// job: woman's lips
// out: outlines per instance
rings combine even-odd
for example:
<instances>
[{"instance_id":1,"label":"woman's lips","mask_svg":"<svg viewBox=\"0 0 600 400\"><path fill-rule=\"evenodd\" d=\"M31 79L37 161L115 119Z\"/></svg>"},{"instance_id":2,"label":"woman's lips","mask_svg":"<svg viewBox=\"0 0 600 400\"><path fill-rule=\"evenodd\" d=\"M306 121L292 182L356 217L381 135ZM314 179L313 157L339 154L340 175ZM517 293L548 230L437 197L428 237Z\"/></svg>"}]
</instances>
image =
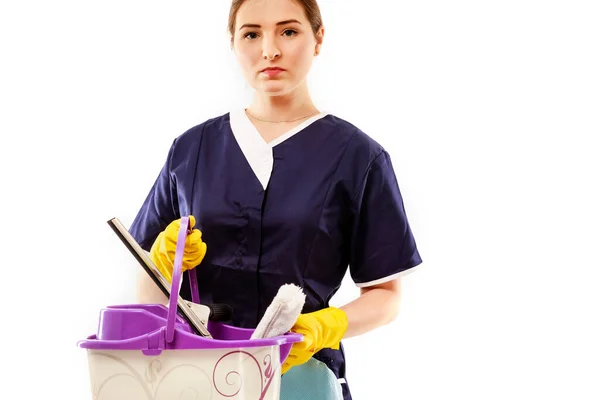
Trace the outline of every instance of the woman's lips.
<instances>
[{"instance_id":1,"label":"woman's lips","mask_svg":"<svg viewBox=\"0 0 600 400\"><path fill-rule=\"evenodd\" d=\"M273 68L265 68L260 72L270 77L276 76L277 75L285 71L284 69L275 67Z\"/></svg>"}]
</instances>

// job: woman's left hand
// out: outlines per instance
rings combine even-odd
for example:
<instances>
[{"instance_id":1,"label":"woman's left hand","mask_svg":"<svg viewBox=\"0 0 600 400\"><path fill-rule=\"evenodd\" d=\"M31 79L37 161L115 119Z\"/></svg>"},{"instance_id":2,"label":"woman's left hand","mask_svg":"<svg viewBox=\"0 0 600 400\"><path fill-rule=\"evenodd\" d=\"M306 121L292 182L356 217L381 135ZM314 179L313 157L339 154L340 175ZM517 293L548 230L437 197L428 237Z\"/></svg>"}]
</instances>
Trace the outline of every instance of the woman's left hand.
<instances>
[{"instance_id":1,"label":"woman's left hand","mask_svg":"<svg viewBox=\"0 0 600 400\"><path fill-rule=\"evenodd\" d=\"M348 318L345 312L339 308L330 307L314 312L300 315L290 331L304 335L304 340L293 344L290 353L282 366L282 374L285 374L291 367L305 363L316 353L323 348L339 349L339 345L348 328Z\"/></svg>"}]
</instances>

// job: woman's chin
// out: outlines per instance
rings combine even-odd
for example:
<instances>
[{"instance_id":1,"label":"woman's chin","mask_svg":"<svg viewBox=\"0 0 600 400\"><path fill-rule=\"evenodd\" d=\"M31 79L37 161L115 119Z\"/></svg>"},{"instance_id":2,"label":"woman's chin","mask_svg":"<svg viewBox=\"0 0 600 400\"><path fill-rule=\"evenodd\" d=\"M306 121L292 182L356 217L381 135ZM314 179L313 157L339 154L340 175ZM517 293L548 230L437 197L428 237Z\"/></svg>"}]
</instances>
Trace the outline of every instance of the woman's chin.
<instances>
[{"instance_id":1,"label":"woman's chin","mask_svg":"<svg viewBox=\"0 0 600 400\"><path fill-rule=\"evenodd\" d=\"M271 81L267 82L264 82L256 88L258 91L270 96L276 96L283 95L291 91L291 87L290 85L280 81Z\"/></svg>"}]
</instances>

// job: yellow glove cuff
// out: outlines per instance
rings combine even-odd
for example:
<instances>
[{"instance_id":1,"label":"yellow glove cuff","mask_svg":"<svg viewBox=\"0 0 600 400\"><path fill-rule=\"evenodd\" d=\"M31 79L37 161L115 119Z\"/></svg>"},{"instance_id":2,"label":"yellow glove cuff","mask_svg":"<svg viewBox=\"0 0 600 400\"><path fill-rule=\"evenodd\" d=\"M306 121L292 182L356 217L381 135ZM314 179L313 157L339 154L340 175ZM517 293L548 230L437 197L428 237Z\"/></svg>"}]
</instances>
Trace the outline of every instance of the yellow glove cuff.
<instances>
[{"instance_id":1,"label":"yellow glove cuff","mask_svg":"<svg viewBox=\"0 0 600 400\"><path fill-rule=\"evenodd\" d=\"M296 365L300 365L306 362L316 353L324 348L329 348L338 350L342 339L346 333L348 326L348 319L346 313L340 309L333 307L329 307L315 312L300 315L291 330L297 333L302 334L304 338L302 342L294 343L288 356L282 367L282 374L284 374L291 368Z\"/></svg>"},{"instance_id":2,"label":"yellow glove cuff","mask_svg":"<svg viewBox=\"0 0 600 400\"><path fill-rule=\"evenodd\" d=\"M346 313L339 308L329 307L315 312L300 315L292 330L296 332L304 335L306 342L306 348L310 351L314 353L324 348L339 349L339 345L347 330L348 326L348 319Z\"/></svg>"}]
</instances>

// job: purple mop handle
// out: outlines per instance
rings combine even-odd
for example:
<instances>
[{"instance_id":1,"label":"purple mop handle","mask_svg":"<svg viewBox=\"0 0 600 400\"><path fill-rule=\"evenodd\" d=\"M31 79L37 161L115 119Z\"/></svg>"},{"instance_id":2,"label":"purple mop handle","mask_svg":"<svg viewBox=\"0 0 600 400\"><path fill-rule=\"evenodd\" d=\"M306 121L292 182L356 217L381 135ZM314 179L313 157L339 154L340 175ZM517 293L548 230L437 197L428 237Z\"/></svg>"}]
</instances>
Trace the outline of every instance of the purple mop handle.
<instances>
[{"instance_id":1,"label":"purple mop handle","mask_svg":"<svg viewBox=\"0 0 600 400\"><path fill-rule=\"evenodd\" d=\"M182 217L181 219L176 248L173 270L173 274L170 294L168 315L167 316L167 321L166 340L169 344L174 338L175 320L177 313L177 303L182 272L182 267L185 245L189 222L189 217Z\"/></svg>"},{"instance_id":2,"label":"purple mop handle","mask_svg":"<svg viewBox=\"0 0 600 400\"><path fill-rule=\"evenodd\" d=\"M196 273L195 268L187 271L190 283L190 285L192 301L194 303L200 304L199 290L198 288L197 277Z\"/></svg>"},{"instance_id":3,"label":"purple mop handle","mask_svg":"<svg viewBox=\"0 0 600 400\"><path fill-rule=\"evenodd\" d=\"M192 302L198 304L200 304L199 292L198 288L197 277L196 272L194 267L193 269L187 271L190 284Z\"/></svg>"}]
</instances>

